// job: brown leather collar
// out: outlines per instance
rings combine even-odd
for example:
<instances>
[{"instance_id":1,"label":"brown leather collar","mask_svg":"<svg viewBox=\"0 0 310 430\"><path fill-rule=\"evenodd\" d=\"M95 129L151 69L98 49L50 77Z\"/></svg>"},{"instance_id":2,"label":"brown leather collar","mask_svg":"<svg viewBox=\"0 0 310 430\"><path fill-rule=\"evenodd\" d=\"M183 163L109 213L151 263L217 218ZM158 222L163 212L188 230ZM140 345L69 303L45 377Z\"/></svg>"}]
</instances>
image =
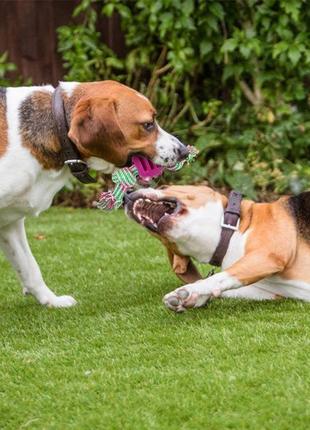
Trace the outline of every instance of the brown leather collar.
<instances>
[{"instance_id":1,"label":"brown leather collar","mask_svg":"<svg viewBox=\"0 0 310 430\"><path fill-rule=\"evenodd\" d=\"M231 238L235 231L237 231L239 226L241 212L241 208L242 194L236 191L231 191L228 200L228 204L224 212L223 218L221 221L221 226L222 228L220 240L214 253L210 261L210 264L216 266L221 266L223 260L226 254Z\"/></svg>"},{"instance_id":2,"label":"brown leather collar","mask_svg":"<svg viewBox=\"0 0 310 430\"><path fill-rule=\"evenodd\" d=\"M58 85L53 94L52 101L52 111L56 126L57 134L61 145L62 151L62 156L64 164L68 166L73 176L75 176L80 182L85 183L92 183L97 181L89 175L89 170L86 162L82 160L78 151L74 143L69 139L68 134L68 124L67 122L64 104L61 93L61 87Z\"/></svg>"}]
</instances>

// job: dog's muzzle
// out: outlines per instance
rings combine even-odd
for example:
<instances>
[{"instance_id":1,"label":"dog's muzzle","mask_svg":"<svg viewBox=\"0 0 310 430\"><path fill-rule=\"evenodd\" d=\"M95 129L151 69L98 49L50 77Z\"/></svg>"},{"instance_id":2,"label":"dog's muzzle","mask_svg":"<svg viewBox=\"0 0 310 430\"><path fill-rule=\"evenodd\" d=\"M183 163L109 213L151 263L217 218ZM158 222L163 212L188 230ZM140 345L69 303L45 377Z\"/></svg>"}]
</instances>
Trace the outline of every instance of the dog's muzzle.
<instances>
[{"instance_id":1,"label":"dog's muzzle","mask_svg":"<svg viewBox=\"0 0 310 430\"><path fill-rule=\"evenodd\" d=\"M125 208L127 215L143 226L156 233L162 233L164 229L168 224L172 216L175 216L180 210L181 206L177 199L171 198L158 198L145 195L138 191L125 194Z\"/></svg>"}]
</instances>

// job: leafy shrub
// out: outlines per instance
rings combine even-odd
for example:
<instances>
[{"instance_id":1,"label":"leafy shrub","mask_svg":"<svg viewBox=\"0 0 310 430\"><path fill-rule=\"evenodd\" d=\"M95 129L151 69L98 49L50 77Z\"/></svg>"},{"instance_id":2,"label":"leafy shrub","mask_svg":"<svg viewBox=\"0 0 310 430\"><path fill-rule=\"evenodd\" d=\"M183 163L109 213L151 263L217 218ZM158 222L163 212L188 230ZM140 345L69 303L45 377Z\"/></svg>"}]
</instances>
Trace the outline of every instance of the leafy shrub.
<instances>
[{"instance_id":1,"label":"leafy shrub","mask_svg":"<svg viewBox=\"0 0 310 430\"><path fill-rule=\"evenodd\" d=\"M15 64L9 61L7 52L2 52L4 53L0 53L0 87L14 86L25 85L31 85L31 79L26 79L26 80L22 77L16 74L17 68Z\"/></svg>"},{"instance_id":2,"label":"leafy shrub","mask_svg":"<svg viewBox=\"0 0 310 430\"><path fill-rule=\"evenodd\" d=\"M8 56L7 52L3 52L5 53L0 54L0 86L7 86L11 84L11 82L9 78L8 77L8 73L12 72L16 70L16 65L8 61Z\"/></svg>"},{"instance_id":3,"label":"leafy shrub","mask_svg":"<svg viewBox=\"0 0 310 430\"><path fill-rule=\"evenodd\" d=\"M256 198L257 194L300 190L307 187L310 176L309 160L310 130L309 106L310 26L310 10L305 0L240 0L223 2L216 0L143 0L133 1L111 0L82 0L73 15L83 17L83 23L59 28L59 50L62 54L67 72L67 79L84 81L113 78L132 86L147 95L157 107L162 126L178 135L187 143L194 143L201 151L198 162L189 169L183 169L176 179L193 182L207 180L216 186L226 186L238 188L250 197ZM101 40L95 24L105 15L109 17L116 13L120 15L127 51L125 58L119 58Z\"/></svg>"}]
</instances>

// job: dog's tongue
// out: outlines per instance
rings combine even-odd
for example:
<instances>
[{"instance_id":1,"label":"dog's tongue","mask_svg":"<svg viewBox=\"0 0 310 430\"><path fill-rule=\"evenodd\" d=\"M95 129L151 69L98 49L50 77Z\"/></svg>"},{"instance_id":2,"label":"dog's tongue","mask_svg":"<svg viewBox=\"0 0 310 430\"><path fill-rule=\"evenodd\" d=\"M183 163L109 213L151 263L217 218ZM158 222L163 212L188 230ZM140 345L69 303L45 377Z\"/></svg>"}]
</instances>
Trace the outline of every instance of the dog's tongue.
<instances>
[{"instance_id":1,"label":"dog's tongue","mask_svg":"<svg viewBox=\"0 0 310 430\"><path fill-rule=\"evenodd\" d=\"M132 158L133 165L137 168L140 177L146 180L160 176L163 172L163 167L155 164L149 159L143 156L139 155L134 155Z\"/></svg>"}]
</instances>

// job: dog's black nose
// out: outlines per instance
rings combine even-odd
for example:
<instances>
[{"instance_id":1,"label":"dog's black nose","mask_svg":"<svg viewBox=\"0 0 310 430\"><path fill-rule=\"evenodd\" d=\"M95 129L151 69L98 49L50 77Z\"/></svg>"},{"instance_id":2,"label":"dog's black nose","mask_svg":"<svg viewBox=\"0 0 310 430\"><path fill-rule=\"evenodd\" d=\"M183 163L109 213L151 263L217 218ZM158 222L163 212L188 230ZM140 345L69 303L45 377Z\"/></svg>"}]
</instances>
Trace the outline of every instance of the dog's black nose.
<instances>
[{"instance_id":1,"label":"dog's black nose","mask_svg":"<svg viewBox=\"0 0 310 430\"><path fill-rule=\"evenodd\" d=\"M179 161L183 160L184 159L189 155L189 151L187 147L184 145L180 143L177 150L178 152L178 157Z\"/></svg>"}]
</instances>

